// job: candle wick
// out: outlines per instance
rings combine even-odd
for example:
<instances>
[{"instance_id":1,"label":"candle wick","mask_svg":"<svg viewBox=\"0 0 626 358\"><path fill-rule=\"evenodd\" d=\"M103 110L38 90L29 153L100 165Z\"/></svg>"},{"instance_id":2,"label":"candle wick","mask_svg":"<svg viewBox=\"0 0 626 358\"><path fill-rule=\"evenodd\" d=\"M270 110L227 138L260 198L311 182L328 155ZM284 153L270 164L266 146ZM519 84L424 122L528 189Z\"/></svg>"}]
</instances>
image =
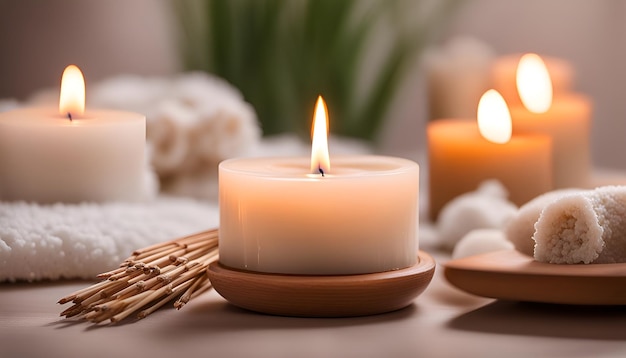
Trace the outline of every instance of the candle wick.
<instances>
[{"instance_id":1,"label":"candle wick","mask_svg":"<svg viewBox=\"0 0 626 358\"><path fill-rule=\"evenodd\" d=\"M325 174L322 168L320 167L318 167L318 170L319 172L322 176L323 178L325 175Z\"/></svg>"},{"instance_id":2,"label":"candle wick","mask_svg":"<svg viewBox=\"0 0 626 358\"><path fill-rule=\"evenodd\" d=\"M71 113L69 112L68 111L67 116L71 122L73 120L72 117Z\"/></svg>"}]
</instances>

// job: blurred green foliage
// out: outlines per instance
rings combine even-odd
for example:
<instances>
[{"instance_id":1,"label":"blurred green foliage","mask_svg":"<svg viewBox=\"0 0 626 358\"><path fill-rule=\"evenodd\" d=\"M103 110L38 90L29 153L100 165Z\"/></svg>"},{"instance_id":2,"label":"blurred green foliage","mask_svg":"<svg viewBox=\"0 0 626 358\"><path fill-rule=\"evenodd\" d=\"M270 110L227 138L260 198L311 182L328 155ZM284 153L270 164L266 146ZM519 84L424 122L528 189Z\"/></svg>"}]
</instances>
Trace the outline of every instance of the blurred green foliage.
<instances>
[{"instance_id":1,"label":"blurred green foliage","mask_svg":"<svg viewBox=\"0 0 626 358\"><path fill-rule=\"evenodd\" d=\"M245 98L255 107L265 135L287 132L295 132L305 135L309 133L315 99L321 93L328 105L332 133L374 141L398 89L410 65L455 6L456 0L225 0L173 0L181 24L184 63L187 70L203 70L220 76L241 90Z\"/></svg>"}]
</instances>

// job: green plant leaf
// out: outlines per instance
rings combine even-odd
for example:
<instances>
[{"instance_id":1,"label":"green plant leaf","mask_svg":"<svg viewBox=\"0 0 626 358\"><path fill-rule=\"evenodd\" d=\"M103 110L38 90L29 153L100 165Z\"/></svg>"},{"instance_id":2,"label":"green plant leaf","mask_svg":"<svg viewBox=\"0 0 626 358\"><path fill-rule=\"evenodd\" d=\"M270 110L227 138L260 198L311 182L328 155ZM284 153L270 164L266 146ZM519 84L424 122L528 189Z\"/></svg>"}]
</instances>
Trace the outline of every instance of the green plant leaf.
<instances>
[{"instance_id":1,"label":"green plant leaf","mask_svg":"<svg viewBox=\"0 0 626 358\"><path fill-rule=\"evenodd\" d=\"M397 91L403 82L407 66L423 48L432 32L452 10L457 0L443 0L436 2L431 16L425 16L423 21L408 26L398 19L422 1L400 0L173 0L182 29L183 54L186 68L204 70L222 77L241 90L246 100L255 107L265 135L286 132L296 132L308 137L315 98L321 93L326 99L331 118L331 132L374 141ZM378 53L376 42L382 28L387 34L387 53ZM372 53L380 55L380 60L372 65L368 58Z\"/></svg>"}]
</instances>

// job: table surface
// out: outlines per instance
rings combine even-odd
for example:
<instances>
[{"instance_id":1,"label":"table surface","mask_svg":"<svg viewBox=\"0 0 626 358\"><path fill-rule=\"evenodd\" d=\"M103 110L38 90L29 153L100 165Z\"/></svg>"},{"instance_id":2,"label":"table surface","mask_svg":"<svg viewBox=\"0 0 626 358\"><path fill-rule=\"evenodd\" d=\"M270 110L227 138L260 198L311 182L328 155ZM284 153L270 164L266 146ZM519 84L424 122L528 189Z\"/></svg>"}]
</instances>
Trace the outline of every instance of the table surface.
<instances>
[{"instance_id":1,"label":"table surface","mask_svg":"<svg viewBox=\"0 0 626 358\"><path fill-rule=\"evenodd\" d=\"M87 282L64 282L0 284L0 357L114 357L118 356L157 357L186 356L247 357L480 357L626 357L626 307L585 307L496 301L466 294L449 285L443 277L442 268L438 263L436 274L427 290L409 307L392 313L357 318L323 319L280 317L253 313L231 306L214 291L199 296L181 310L161 309L144 320L123 322L117 325L93 325L83 321L66 320L58 316L63 307L55 302L60 298L91 283ZM434 257L440 263L446 261L446 256L435 253Z\"/></svg>"}]
</instances>

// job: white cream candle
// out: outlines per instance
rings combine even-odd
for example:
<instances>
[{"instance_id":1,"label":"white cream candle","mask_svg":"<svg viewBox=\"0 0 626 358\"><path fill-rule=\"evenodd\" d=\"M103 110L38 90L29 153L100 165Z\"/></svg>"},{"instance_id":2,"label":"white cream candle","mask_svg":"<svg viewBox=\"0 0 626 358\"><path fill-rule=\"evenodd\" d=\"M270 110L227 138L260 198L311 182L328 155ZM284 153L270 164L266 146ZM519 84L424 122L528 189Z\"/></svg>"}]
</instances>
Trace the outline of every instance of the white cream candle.
<instances>
[{"instance_id":1,"label":"white cream candle","mask_svg":"<svg viewBox=\"0 0 626 358\"><path fill-rule=\"evenodd\" d=\"M309 158L251 158L233 159L222 162L219 167L220 213L220 263L232 268L268 273L333 275L381 272L408 267L415 264L417 256L418 195L419 169L417 164L407 159L377 156L332 157L331 163L310 166Z\"/></svg>"},{"instance_id":2,"label":"white cream candle","mask_svg":"<svg viewBox=\"0 0 626 358\"><path fill-rule=\"evenodd\" d=\"M145 116L136 113L102 110L91 110L81 113L79 101L67 107L62 102L59 110L40 108L20 109L0 114L0 199L33 201L42 203L96 201L125 201L141 199L144 195L145 164L144 160L145 134ZM73 84L79 89L85 82Z\"/></svg>"}]
</instances>

